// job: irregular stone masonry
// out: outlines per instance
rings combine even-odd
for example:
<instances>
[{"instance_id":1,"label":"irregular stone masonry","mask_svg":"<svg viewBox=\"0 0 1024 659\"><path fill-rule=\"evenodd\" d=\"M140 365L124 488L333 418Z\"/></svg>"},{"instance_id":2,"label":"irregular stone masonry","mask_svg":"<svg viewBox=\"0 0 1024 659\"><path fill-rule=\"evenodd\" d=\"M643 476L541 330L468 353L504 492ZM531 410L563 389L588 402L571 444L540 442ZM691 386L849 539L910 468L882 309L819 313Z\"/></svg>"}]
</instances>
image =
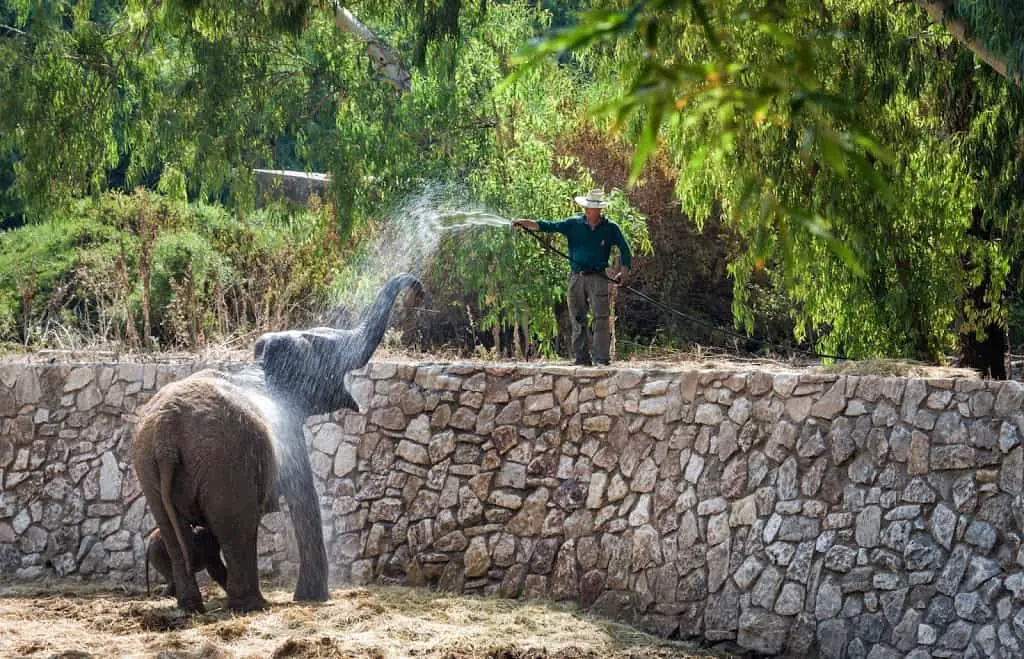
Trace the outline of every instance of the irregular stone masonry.
<instances>
[{"instance_id":1,"label":"irregular stone masonry","mask_svg":"<svg viewBox=\"0 0 1024 659\"><path fill-rule=\"evenodd\" d=\"M1021 548L1024 483L1024 387L1016 383L719 371L648 371L541 366L421 365L377 361L353 378L350 388L364 411L309 419L307 437L321 500L334 578L359 583L394 580L470 593L573 601L599 613L624 618L659 633L734 641L755 653L832 657L1007 657L1024 655L1024 552ZM56 576L120 581L141 579L143 533L152 525L128 460L132 414L162 385L206 364L0 365L0 573L14 580ZM268 572L294 574L298 555L286 513L266 516L260 539L261 568Z\"/></svg>"}]
</instances>

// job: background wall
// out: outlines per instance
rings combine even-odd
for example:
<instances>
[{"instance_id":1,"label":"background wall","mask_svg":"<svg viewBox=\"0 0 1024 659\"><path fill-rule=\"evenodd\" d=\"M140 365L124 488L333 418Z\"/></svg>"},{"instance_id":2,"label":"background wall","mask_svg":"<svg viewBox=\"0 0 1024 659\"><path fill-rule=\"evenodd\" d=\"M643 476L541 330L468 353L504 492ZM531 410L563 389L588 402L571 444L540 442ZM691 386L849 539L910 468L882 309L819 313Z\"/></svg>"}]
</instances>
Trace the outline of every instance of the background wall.
<instances>
[{"instance_id":1,"label":"background wall","mask_svg":"<svg viewBox=\"0 0 1024 659\"><path fill-rule=\"evenodd\" d=\"M382 578L467 592L568 600L666 634L733 640L757 652L837 657L1020 656L1024 627L1024 552L1020 552L1024 479L1024 387L1015 382L928 380L762 372L609 370L535 366L424 365L378 362L353 378L352 391L364 411L309 419L307 438L319 489L333 578L360 583ZM205 364L44 365L9 364L0 369L0 571L10 579L50 576L140 581L143 534L152 525L128 461L130 424L137 409L160 386ZM297 555L286 514L267 515L260 541L261 566L267 573L293 574Z\"/></svg>"}]
</instances>

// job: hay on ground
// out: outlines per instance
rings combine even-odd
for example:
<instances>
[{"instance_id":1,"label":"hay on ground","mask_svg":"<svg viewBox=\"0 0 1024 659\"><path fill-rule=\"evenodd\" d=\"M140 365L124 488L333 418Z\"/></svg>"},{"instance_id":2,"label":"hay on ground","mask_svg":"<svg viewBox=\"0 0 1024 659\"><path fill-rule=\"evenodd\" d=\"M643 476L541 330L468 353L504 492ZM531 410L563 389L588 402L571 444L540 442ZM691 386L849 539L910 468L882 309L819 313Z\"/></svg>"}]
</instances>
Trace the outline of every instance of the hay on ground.
<instances>
[{"instance_id":1,"label":"hay on ground","mask_svg":"<svg viewBox=\"0 0 1024 659\"><path fill-rule=\"evenodd\" d=\"M462 596L398 587L343 588L334 590L330 602L316 604L292 603L290 590L268 589L263 593L273 604L268 611L238 616L226 610L223 592L215 586L205 587L206 614L184 615L167 599L81 586L58 585L48 590L36 587L0 586L0 656L54 657L171 657L197 659L220 659L230 657L274 657L302 659L317 657L417 657L462 659L490 657L517 659L647 658L726 657L725 653L650 636L628 626L593 617L560 605Z\"/></svg>"}]
</instances>

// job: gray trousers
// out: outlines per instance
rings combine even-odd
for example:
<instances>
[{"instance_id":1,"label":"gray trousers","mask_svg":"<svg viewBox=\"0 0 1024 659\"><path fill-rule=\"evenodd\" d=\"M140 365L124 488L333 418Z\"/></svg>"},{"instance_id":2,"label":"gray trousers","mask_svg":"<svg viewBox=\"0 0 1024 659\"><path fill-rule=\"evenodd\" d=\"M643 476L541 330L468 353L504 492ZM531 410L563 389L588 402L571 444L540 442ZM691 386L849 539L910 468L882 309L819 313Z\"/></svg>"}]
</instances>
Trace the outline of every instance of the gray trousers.
<instances>
[{"instance_id":1,"label":"gray trousers","mask_svg":"<svg viewBox=\"0 0 1024 659\"><path fill-rule=\"evenodd\" d=\"M610 346L609 319L609 281L599 274L571 273L569 279L568 306L572 324L572 348L576 361L590 361L592 355L594 362L609 362ZM587 321L588 309L593 313L593 330L591 338L591 329Z\"/></svg>"}]
</instances>

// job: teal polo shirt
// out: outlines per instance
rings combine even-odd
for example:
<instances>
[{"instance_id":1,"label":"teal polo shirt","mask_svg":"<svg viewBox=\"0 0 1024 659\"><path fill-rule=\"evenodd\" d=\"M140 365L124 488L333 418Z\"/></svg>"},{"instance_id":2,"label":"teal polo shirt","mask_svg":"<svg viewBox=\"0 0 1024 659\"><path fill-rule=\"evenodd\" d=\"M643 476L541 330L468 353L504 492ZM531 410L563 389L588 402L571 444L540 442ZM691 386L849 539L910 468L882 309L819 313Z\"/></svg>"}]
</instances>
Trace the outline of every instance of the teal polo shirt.
<instances>
[{"instance_id":1,"label":"teal polo shirt","mask_svg":"<svg viewBox=\"0 0 1024 659\"><path fill-rule=\"evenodd\" d=\"M602 221L594 228L589 227L584 214L580 214L560 221L538 221L539 231L551 233L561 233L567 237L571 269L573 273L586 272L603 272L608 266L612 245L618 246L622 264L627 268L631 268L632 258L629 246L618 225L602 216Z\"/></svg>"}]
</instances>

